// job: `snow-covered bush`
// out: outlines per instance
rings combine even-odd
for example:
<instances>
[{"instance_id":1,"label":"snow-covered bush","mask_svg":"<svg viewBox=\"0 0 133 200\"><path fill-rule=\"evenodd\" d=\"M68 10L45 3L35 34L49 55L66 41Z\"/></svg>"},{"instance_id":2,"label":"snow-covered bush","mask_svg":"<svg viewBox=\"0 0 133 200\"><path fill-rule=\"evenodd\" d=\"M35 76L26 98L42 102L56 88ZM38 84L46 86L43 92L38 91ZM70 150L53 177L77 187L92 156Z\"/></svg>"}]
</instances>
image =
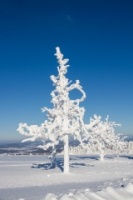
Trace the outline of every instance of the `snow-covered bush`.
<instances>
[{"instance_id":1,"label":"snow-covered bush","mask_svg":"<svg viewBox=\"0 0 133 200\"><path fill-rule=\"evenodd\" d=\"M108 149L113 150L117 153L124 150L124 143L123 139L121 139L119 134L116 134L115 128L121 126L121 125L114 122L109 121L109 116L106 117L105 120L102 120L101 116L94 115L94 117L92 118L90 118L90 123L87 125L86 126L89 134L85 135L83 138L84 143L84 147L92 150L94 152L98 152L100 157L100 160L103 160L105 155L106 154Z\"/></svg>"},{"instance_id":2,"label":"snow-covered bush","mask_svg":"<svg viewBox=\"0 0 133 200\"><path fill-rule=\"evenodd\" d=\"M129 154L133 154L133 141L129 141L128 143L127 141L127 153Z\"/></svg>"}]
</instances>

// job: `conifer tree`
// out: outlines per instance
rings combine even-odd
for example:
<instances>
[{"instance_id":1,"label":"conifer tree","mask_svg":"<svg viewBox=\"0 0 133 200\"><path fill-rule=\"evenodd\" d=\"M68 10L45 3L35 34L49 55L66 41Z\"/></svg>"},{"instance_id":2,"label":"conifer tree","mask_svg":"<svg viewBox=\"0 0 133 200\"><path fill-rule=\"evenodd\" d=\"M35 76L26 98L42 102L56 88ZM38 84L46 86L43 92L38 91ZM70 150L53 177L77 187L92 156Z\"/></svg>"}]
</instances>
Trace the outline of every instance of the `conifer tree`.
<instances>
[{"instance_id":1,"label":"conifer tree","mask_svg":"<svg viewBox=\"0 0 133 200\"><path fill-rule=\"evenodd\" d=\"M72 137L79 140L81 143L82 134L87 131L83 121L83 118L85 110L83 107L79 107L80 102L85 101L83 100L87 97L81 86L79 80L75 80L77 81L75 83L71 83L66 76L68 69L69 65L67 65L67 64L69 60L67 59L63 59L63 55L60 51L60 50L59 46L58 48L57 46L55 55L57 58L59 66L57 67L58 73L57 77L53 75L50 77L52 81L55 88L51 93L53 108L45 108L47 107L42 108L42 111L47 113L47 120L44 121L40 126L34 125L29 126L25 123L20 123L19 126L18 130L20 133L29 137L31 137L23 141L26 141L28 140L33 141L39 138L46 142L44 145L40 146L41 148L46 149L50 147L50 145L53 149L53 160L54 160L56 153L56 147L59 143L61 140L64 144L64 172L67 173L69 172L69 138ZM79 99L71 100L69 96L70 91L75 90L75 89L81 92L81 98Z\"/></svg>"}]
</instances>

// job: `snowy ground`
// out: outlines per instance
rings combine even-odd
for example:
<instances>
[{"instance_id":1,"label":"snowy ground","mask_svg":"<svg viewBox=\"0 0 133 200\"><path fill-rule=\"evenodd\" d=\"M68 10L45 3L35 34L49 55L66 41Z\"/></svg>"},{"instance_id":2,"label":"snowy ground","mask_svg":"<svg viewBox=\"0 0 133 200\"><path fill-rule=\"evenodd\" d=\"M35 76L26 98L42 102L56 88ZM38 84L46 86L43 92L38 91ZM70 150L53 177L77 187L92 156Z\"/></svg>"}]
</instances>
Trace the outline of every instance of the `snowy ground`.
<instances>
[{"instance_id":1,"label":"snowy ground","mask_svg":"<svg viewBox=\"0 0 133 200\"><path fill-rule=\"evenodd\" d=\"M30 200L40 200L44 199L49 200L61 199L63 200L70 199L74 199L109 200L117 200L115 199L124 200L133 200L133 185L130 183L133 183L133 156L123 156L119 158L117 157L113 158L112 156L106 157L105 161L103 162L98 161L97 156L79 156L70 156L70 174L62 174L63 162L62 156L58 156L58 161L56 169L52 169L46 170L49 166L50 162L47 156L32 155L30 156L16 156L0 155L0 200L17 200L21 199ZM51 195L48 193L52 193L58 196Z\"/></svg>"}]
</instances>

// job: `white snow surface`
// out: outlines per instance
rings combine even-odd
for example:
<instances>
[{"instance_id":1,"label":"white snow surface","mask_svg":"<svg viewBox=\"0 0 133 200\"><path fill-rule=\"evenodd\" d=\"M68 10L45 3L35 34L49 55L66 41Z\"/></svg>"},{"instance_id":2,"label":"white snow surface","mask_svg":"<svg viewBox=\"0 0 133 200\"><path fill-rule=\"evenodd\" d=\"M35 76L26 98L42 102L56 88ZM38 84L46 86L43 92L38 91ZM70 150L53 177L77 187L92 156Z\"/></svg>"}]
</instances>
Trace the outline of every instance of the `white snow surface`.
<instances>
[{"instance_id":1,"label":"white snow surface","mask_svg":"<svg viewBox=\"0 0 133 200\"><path fill-rule=\"evenodd\" d=\"M4 155L0 155L0 200L57 200L68 200L73 199L77 200L81 199L86 200L88 199L93 200L133 200L133 155L128 156L124 155L119 157L111 156L106 156L105 161L101 162L98 160L98 156L94 155L80 155L76 156L74 155L70 156L70 173L66 174L62 173L63 163L63 158L61 155L57 157L57 164L56 168L52 169L47 169L50 165L50 161L46 155L10 155L12 156Z\"/></svg>"}]
</instances>

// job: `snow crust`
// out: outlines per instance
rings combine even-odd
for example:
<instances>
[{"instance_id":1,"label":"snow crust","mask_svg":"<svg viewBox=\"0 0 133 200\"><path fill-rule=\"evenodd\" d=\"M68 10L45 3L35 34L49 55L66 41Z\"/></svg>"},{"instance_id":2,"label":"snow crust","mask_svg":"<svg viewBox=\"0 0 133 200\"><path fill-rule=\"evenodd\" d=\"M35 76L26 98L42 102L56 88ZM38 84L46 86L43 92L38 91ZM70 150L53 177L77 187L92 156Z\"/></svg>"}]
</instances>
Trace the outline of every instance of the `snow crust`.
<instances>
[{"instance_id":1,"label":"snow crust","mask_svg":"<svg viewBox=\"0 0 133 200\"><path fill-rule=\"evenodd\" d=\"M81 191L83 190L79 190L74 193L71 193L63 195L57 196L53 194L49 194L43 199L46 200L78 200L133 200L133 184L129 183L125 188L114 189L113 187L107 187L107 188L100 191L94 192L93 192L88 189Z\"/></svg>"}]
</instances>

